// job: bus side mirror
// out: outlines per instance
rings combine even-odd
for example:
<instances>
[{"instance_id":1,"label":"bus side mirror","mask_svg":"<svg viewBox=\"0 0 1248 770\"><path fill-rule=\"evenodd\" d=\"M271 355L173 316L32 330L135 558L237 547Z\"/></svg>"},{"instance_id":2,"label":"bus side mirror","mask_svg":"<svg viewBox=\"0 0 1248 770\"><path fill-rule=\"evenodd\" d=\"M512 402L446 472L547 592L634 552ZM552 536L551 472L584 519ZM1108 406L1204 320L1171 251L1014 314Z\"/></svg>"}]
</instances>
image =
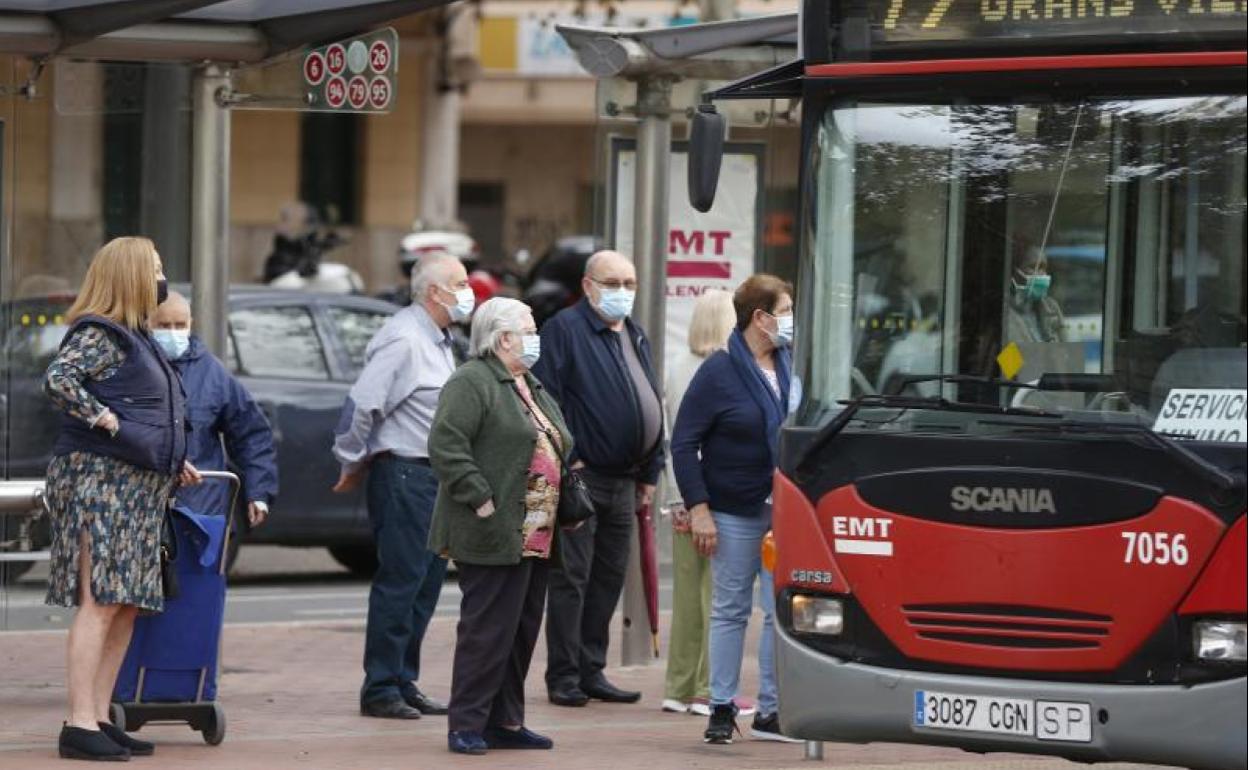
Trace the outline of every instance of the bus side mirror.
<instances>
[{"instance_id":1,"label":"bus side mirror","mask_svg":"<svg viewBox=\"0 0 1248 770\"><path fill-rule=\"evenodd\" d=\"M710 210L714 202L723 155L725 119L711 103L700 104L691 122L687 177L689 202L694 209L704 213Z\"/></svg>"}]
</instances>

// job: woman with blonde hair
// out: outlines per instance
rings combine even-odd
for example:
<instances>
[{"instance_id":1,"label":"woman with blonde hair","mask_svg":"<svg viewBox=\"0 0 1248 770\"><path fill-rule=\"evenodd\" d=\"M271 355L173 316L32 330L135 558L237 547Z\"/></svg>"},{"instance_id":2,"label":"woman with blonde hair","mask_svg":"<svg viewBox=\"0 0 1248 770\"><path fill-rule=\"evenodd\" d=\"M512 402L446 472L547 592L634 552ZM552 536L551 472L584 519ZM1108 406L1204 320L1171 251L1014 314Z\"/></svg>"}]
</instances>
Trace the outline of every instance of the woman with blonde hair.
<instances>
[{"instance_id":1,"label":"woman with blonde hair","mask_svg":"<svg viewBox=\"0 0 1248 770\"><path fill-rule=\"evenodd\" d=\"M124 236L106 243L94 256L77 299L68 312L69 330L47 371L43 389L62 413L60 432L47 473L46 493L54 529L47 604L79 607L69 630L67 656L69 715L59 737L59 754L65 758L113 761L153 753L154 745L131 738L108 721L110 700L138 612L163 610L159 546L164 510L177 483L198 483L198 474L186 461L185 397L178 377L149 335L145 322L168 293L160 259L150 239Z\"/></svg>"},{"instance_id":2,"label":"woman with blonde hair","mask_svg":"<svg viewBox=\"0 0 1248 770\"><path fill-rule=\"evenodd\" d=\"M661 710L674 713L690 713L709 717L709 681L707 643L711 596L710 563L708 558L698 553L691 540L689 514L676 495L671 505L673 533L673 604L664 697ZM673 425L686 390L695 373L708 356L726 346L736 320L731 293L721 290L710 290L698 297L694 304L688 332L688 347L673 362L665 382L665 404L668 425Z\"/></svg>"}]
</instances>

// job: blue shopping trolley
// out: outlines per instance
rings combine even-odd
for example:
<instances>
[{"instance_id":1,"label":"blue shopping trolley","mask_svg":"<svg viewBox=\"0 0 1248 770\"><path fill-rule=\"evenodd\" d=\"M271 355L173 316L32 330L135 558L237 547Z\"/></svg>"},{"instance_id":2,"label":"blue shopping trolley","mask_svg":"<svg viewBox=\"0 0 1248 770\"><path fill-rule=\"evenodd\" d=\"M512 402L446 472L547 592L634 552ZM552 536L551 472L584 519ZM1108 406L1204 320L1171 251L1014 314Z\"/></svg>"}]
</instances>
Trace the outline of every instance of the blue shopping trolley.
<instances>
[{"instance_id":1,"label":"blue shopping trolley","mask_svg":"<svg viewBox=\"0 0 1248 770\"><path fill-rule=\"evenodd\" d=\"M216 697L226 590L225 557L233 533L231 523L241 481L234 473L202 471L205 483L227 482L231 488L229 508L224 512L211 515L199 514L174 505L172 519L177 555L175 562L179 588L178 598L166 601L163 613L139 617L112 696L111 717L113 723L125 731L135 731L149 723L183 723L202 734L208 745L218 745L224 740L226 725L224 711Z\"/></svg>"}]
</instances>

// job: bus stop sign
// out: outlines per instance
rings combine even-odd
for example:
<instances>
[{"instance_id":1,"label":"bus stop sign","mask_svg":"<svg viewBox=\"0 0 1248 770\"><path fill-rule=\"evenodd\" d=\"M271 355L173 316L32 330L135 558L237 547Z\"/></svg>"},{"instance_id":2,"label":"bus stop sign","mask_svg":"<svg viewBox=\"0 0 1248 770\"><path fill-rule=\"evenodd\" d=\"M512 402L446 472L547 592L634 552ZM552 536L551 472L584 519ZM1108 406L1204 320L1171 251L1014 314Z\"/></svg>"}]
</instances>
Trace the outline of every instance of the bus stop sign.
<instances>
[{"instance_id":1,"label":"bus stop sign","mask_svg":"<svg viewBox=\"0 0 1248 770\"><path fill-rule=\"evenodd\" d=\"M393 28L385 28L362 35L309 50L304 55L302 69L306 103L310 109L343 112L388 112L397 84L398 54L398 34Z\"/></svg>"}]
</instances>

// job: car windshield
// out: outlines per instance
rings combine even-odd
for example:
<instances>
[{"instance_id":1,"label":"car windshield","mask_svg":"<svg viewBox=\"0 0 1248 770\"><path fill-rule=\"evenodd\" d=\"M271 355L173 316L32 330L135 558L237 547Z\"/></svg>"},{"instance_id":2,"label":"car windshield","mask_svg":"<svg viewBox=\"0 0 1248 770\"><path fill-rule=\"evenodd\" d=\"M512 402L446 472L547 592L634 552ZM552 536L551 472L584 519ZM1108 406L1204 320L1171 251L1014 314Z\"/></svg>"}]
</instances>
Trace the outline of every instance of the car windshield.
<instances>
[{"instance_id":1,"label":"car windshield","mask_svg":"<svg viewBox=\"0 0 1248 770\"><path fill-rule=\"evenodd\" d=\"M1070 418L1143 424L1177 437L1243 442L1245 378L1245 96L1214 95L1168 98L941 104L839 102L826 112L812 146L813 238L808 239L803 278L804 305L811 310L799 328L798 366L804 393L798 424L820 425L839 409L838 401L865 394L894 393L1061 411ZM914 378L942 373L1037 383L1044 374L1099 375L1095 392L1056 392ZM955 430L975 420L966 414L953 420ZM885 423L904 430L906 420Z\"/></svg>"}]
</instances>

